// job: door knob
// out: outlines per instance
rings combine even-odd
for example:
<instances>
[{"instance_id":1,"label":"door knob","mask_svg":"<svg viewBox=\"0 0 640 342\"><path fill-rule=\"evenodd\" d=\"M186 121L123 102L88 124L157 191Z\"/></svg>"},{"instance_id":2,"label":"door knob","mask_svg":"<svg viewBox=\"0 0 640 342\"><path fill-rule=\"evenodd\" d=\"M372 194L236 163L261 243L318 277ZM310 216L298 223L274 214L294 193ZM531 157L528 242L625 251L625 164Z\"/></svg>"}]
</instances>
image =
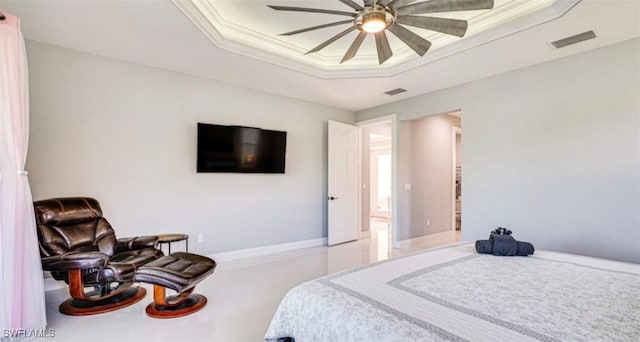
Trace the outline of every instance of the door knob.
<instances>
[{"instance_id":1,"label":"door knob","mask_svg":"<svg viewBox=\"0 0 640 342\"><path fill-rule=\"evenodd\" d=\"M339 198L335 197L331 196L330 198L329 196L329 200L336 200Z\"/></svg>"}]
</instances>

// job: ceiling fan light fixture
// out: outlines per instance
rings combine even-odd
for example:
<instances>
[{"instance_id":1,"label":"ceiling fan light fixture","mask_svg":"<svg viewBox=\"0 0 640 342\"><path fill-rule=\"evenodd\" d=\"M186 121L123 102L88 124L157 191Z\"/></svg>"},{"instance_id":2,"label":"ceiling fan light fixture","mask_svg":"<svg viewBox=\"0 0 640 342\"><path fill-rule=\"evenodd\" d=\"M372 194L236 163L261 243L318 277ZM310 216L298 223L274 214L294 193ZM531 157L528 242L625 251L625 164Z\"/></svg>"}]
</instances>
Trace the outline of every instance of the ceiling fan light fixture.
<instances>
[{"instance_id":1,"label":"ceiling fan light fixture","mask_svg":"<svg viewBox=\"0 0 640 342\"><path fill-rule=\"evenodd\" d=\"M384 12L380 13L371 13L367 14L363 17L362 24L362 30L369 33L376 33L384 30L387 25L386 20L386 16Z\"/></svg>"},{"instance_id":2,"label":"ceiling fan light fixture","mask_svg":"<svg viewBox=\"0 0 640 342\"><path fill-rule=\"evenodd\" d=\"M422 14L490 9L494 7L494 0L359 0L364 6L352 0L338 0L349 7L354 11L348 12L322 8L314 8L268 5L272 9L279 11L288 11L329 14L347 16L351 19L304 28L282 34L287 36L344 24L353 24L348 28L333 36L304 54L317 52L341 38L345 37L356 29L360 31L339 63L343 63L355 57L361 45L369 33L374 33L379 65L385 63L393 54L387 35L387 30L420 56L424 55L429 49L432 43L403 25L416 27L463 38L469 25L466 20L443 18L436 16L422 16Z\"/></svg>"}]
</instances>

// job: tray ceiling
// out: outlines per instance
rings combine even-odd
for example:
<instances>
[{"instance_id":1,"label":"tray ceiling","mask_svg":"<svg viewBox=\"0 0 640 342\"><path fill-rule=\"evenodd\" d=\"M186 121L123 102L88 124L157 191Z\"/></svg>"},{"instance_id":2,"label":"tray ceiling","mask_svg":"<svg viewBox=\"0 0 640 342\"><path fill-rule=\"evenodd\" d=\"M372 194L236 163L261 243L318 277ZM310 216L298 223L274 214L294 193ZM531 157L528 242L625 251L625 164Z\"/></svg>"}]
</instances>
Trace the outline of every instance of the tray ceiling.
<instances>
[{"instance_id":1,"label":"tray ceiling","mask_svg":"<svg viewBox=\"0 0 640 342\"><path fill-rule=\"evenodd\" d=\"M410 27L411 30L433 43L432 48L421 58L392 34L387 34L394 55L382 65L378 64L375 43L372 35L368 35L356 57L343 64L339 63L357 34L353 32L316 53L305 55L307 51L348 27L349 24L322 29L291 36L279 36L280 33L341 20L346 18L330 14L274 11L266 5L277 5L328 9L342 11L352 11L350 7L336 0L313 1L253 0L249 1L227 0L173 0L177 7L218 47L278 65L324 78L390 76L434 61L486 43L559 17L578 1L544 0L495 0L494 9L431 14L427 16L468 20L469 28L465 37L461 38L423 29Z\"/></svg>"}]
</instances>

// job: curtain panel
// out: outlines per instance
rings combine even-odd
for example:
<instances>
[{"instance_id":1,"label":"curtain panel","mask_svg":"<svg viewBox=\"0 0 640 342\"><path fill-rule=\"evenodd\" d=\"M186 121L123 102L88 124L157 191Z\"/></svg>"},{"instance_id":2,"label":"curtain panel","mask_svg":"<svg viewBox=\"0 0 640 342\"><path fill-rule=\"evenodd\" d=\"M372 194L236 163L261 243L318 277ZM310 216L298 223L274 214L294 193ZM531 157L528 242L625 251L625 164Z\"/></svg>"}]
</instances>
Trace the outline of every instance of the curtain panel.
<instances>
[{"instance_id":1,"label":"curtain panel","mask_svg":"<svg viewBox=\"0 0 640 342\"><path fill-rule=\"evenodd\" d=\"M31 191L25 167L28 145L29 117L28 73L25 44L17 17L3 13L7 19L0 21L0 330L5 331L13 329L42 329L46 327L46 315L44 297L44 282L39 253Z\"/></svg>"}]
</instances>

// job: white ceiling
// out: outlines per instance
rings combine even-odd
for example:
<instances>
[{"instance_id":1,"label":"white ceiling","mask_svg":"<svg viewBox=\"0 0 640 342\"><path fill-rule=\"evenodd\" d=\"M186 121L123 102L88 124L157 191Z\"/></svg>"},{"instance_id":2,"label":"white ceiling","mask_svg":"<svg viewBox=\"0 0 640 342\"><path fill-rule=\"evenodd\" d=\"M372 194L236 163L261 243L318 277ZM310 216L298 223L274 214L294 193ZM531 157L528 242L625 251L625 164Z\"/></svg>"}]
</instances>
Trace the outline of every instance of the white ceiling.
<instances>
[{"instance_id":1,"label":"white ceiling","mask_svg":"<svg viewBox=\"0 0 640 342\"><path fill-rule=\"evenodd\" d=\"M513 33L454 54L435 59L424 65L413 65L405 72L381 70L378 77L349 77L329 79L296 70L283 59L277 64L260 56L246 56L252 51L249 47L242 53L231 52L217 46L170 0L142 1L68 1L0 0L0 10L21 16L23 32L27 39L58 45L81 51L189 74L354 111L360 110L464 83L519 68L585 51L640 36L640 0L583 0L562 17L517 33ZM593 29L598 38L557 50L551 48L548 42ZM406 88L408 92L388 97L383 92L398 87ZM576 0L558 0L567 3ZM265 21L274 19L267 16ZM267 3L262 1L243 1Z\"/></svg>"}]
</instances>

